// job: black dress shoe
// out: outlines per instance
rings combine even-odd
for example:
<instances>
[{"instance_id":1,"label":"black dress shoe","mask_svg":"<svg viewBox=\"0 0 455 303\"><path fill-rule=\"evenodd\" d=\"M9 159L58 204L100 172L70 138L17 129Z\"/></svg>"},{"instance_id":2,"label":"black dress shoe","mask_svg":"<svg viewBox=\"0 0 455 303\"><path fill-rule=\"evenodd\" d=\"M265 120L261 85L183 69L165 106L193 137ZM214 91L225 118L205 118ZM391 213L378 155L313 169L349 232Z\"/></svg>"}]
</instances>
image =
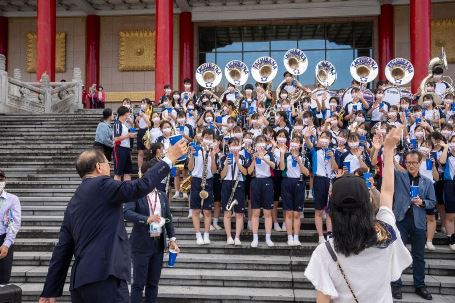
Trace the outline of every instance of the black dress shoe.
<instances>
[{"instance_id":1,"label":"black dress shoe","mask_svg":"<svg viewBox=\"0 0 455 303\"><path fill-rule=\"evenodd\" d=\"M432 296L426 288L427 287L422 287L420 288L416 288L415 293L421 297L426 300L432 300Z\"/></svg>"},{"instance_id":2,"label":"black dress shoe","mask_svg":"<svg viewBox=\"0 0 455 303\"><path fill-rule=\"evenodd\" d=\"M402 292L401 287L396 287L392 286L392 296L394 299L401 300L402 298Z\"/></svg>"}]
</instances>

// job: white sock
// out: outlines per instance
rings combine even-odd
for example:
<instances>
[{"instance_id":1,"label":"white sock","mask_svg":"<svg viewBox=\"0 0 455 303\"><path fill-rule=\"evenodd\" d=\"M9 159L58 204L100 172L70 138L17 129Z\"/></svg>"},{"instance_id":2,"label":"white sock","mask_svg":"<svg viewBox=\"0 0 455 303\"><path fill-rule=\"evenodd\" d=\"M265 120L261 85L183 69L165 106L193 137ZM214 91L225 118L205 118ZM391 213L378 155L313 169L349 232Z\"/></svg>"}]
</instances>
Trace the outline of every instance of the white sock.
<instances>
[{"instance_id":1,"label":"white sock","mask_svg":"<svg viewBox=\"0 0 455 303\"><path fill-rule=\"evenodd\" d=\"M288 241L293 241L294 239L292 235L288 235Z\"/></svg>"},{"instance_id":2,"label":"white sock","mask_svg":"<svg viewBox=\"0 0 455 303\"><path fill-rule=\"evenodd\" d=\"M219 220L218 218L213 218L213 225L217 225Z\"/></svg>"},{"instance_id":3,"label":"white sock","mask_svg":"<svg viewBox=\"0 0 455 303\"><path fill-rule=\"evenodd\" d=\"M280 227L278 222L274 223L274 228L279 228Z\"/></svg>"},{"instance_id":4,"label":"white sock","mask_svg":"<svg viewBox=\"0 0 455 303\"><path fill-rule=\"evenodd\" d=\"M192 215L193 211L192 209L189 209L189 215Z\"/></svg>"},{"instance_id":5,"label":"white sock","mask_svg":"<svg viewBox=\"0 0 455 303\"><path fill-rule=\"evenodd\" d=\"M294 241L299 241L299 235L298 234L294 234Z\"/></svg>"},{"instance_id":6,"label":"white sock","mask_svg":"<svg viewBox=\"0 0 455 303\"><path fill-rule=\"evenodd\" d=\"M258 235L257 234L253 234L253 241L258 242Z\"/></svg>"},{"instance_id":7,"label":"white sock","mask_svg":"<svg viewBox=\"0 0 455 303\"><path fill-rule=\"evenodd\" d=\"M250 220L248 220L248 226L251 226L252 224Z\"/></svg>"},{"instance_id":8,"label":"white sock","mask_svg":"<svg viewBox=\"0 0 455 303\"><path fill-rule=\"evenodd\" d=\"M197 231L196 236L197 239L202 238L202 236L200 232L198 232Z\"/></svg>"},{"instance_id":9,"label":"white sock","mask_svg":"<svg viewBox=\"0 0 455 303\"><path fill-rule=\"evenodd\" d=\"M322 241L320 240L324 241L325 241L325 240L324 236L319 236L319 241Z\"/></svg>"},{"instance_id":10,"label":"white sock","mask_svg":"<svg viewBox=\"0 0 455 303\"><path fill-rule=\"evenodd\" d=\"M205 232L204 233L204 238L209 238L209 233Z\"/></svg>"},{"instance_id":11,"label":"white sock","mask_svg":"<svg viewBox=\"0 0 455 303\"><path fill-rule=\"evenodd\" d=\"M271 241L271 234L266 234L266 241Z\"/></svg>"}]
</instances>

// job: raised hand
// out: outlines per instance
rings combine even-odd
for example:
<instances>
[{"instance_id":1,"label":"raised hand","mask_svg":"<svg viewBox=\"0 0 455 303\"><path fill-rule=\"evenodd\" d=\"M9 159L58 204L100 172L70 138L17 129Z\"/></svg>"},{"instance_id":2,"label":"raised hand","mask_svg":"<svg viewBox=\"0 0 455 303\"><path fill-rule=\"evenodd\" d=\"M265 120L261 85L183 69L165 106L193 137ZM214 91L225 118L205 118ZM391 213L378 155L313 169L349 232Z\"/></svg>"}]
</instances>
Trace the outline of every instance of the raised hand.
<instances>
[{"instance_id":1,"label":"raised hand","mask_svg":"<svg viewBox=\"0 0 455 303\"><path fill-rule=\"evenodd\" d=\"M394 149L398 144L400 142L403 129L403 128L401 125L400 127L394 128L392 128L386 136L384 142L384 147Z\"/></svg>"}]
</instances>

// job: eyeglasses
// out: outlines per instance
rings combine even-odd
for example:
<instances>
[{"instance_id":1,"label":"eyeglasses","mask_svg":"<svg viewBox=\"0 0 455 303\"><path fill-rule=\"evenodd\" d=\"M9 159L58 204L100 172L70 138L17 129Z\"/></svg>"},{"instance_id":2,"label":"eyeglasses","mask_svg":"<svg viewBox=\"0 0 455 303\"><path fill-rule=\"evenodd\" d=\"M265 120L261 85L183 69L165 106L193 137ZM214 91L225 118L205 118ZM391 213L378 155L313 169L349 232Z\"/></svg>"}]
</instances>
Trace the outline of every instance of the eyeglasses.
<instances>
[{"instance_id":1,"label":"eyeglasses","mask_svg":"<svg viewBox=\"0 0 455 303\"><path fill-rule=\"evenodd\" d=\"M414 165L414 166L419 164L419 162L414 162L406 161L405 164L408 165Z\"/></svg>"}]
</instances>

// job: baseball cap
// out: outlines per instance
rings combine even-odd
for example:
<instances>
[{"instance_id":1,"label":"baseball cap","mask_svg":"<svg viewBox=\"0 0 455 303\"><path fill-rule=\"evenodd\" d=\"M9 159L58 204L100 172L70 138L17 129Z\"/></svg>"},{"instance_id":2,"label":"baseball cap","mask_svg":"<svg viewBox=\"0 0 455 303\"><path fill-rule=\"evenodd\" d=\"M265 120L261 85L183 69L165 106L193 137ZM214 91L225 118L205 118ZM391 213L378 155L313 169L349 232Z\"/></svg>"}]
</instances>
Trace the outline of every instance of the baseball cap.
<instances>
[{"instance_id":1,"label":"baseball cap","mask_svg":"<svg viewBox=\"0 0 455 303\"><path fill-rule=\"evenodd\" d=\"M366 185L364 180L360 177L352 174L347 174L335 180L332 185L332 194L330 198L330 204L336 208L351 209L359 207L365 203L369 203L370 199L369 191Z\"/></svg>"}]
</instances>

